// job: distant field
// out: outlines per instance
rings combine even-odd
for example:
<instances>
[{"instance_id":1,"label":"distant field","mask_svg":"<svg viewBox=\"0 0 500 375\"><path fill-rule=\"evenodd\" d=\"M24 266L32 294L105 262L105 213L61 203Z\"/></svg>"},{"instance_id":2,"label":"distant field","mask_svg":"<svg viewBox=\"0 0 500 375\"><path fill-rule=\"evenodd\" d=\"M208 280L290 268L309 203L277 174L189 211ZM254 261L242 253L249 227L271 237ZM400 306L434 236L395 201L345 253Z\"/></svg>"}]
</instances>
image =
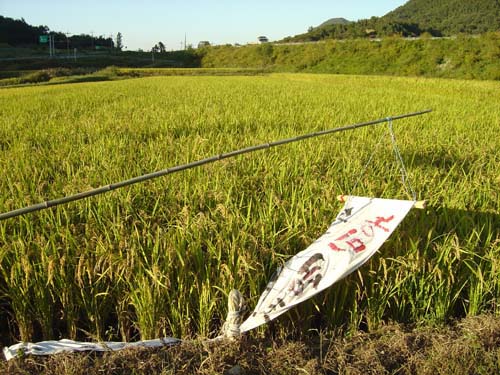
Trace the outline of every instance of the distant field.
<instances>
[{"instance_id":1,"label":"distant field","mask_svg":"<svg viewBox=\"0 0 500 375\"><path fill-rule=\"evenodd\" d=\"M137 77L160 76L184 76L186 75L190 76L197 75L253 75L265 73L265 69L251 68L117 68L117 74L121 76Z\"/></svg>"},{"instance_id":2,"label":"distant field","mask_svg":"<svg viewBox=\"0 0 500 375\"><path fill-rule=\"evenodd\" d=\"M327 128L430 108L434 113L394 123L400 149L419 199L429 199L430 209L412 212L371 262L312 301L303 304L264 329L280 335L316 328L374 329L383 321L411 322L443 322L451 318L488 312L500 315L500 221L499 170L500 86L498 82L328 75L274 74L265 76L197 77L154 77L131 80L0 89L0 213L231 150ZM190 335L213 336L226 314L226 293L237 287L254 304L277 265L318 238L334 218L341 205L334 198L341 192L406 199L399 172L389 147L382 146L354 192L353 187L385 128L381 126L305 141L212 164L60 207L0 222L0 320L2 343L53 338L129 339Z\"/></svg>"},{"instance_id":3,"label":"distant field","mask_svg":"<svg viewBox=\"0 0 500 375\"><path fill-rule=\"evenodd\" d=\"M0 88L11 87L16 87L30 85L47 85L105 81L156 76L247 76L260 75L268 73L265 69L251 68L129 68L122 68L114 66L110 66L104 69L68 68L61 68L45 69L36 71L8 71L0 72Z\"/></svg>"}]
</instances>

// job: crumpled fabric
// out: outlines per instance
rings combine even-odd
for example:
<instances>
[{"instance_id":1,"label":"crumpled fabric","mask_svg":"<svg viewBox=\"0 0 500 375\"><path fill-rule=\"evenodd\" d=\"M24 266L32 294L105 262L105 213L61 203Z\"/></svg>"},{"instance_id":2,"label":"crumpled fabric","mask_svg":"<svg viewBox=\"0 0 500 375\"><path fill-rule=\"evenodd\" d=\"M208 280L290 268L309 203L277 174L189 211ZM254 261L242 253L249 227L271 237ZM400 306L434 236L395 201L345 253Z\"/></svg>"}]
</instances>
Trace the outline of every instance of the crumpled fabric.
<instances>
[{"instance_id":1,"label":"crumpled fabric","mask_svg":"<svg viewBox=\"0 0 500 375\"><path fill-rule=\"evenodd\" d=\"M28 343L22 342L3 349L3 353L7 361L20 355L46 355L67 352L94 351L111 351L120 350L125 348L138 347L159 347L179 344L181 340L174 338L167 337L167 338L154 339L135 342L101 342L97 343L73 341L73 340L64 339L57 341L44 341L36 343Z\"/></svg>"}]
</instances>

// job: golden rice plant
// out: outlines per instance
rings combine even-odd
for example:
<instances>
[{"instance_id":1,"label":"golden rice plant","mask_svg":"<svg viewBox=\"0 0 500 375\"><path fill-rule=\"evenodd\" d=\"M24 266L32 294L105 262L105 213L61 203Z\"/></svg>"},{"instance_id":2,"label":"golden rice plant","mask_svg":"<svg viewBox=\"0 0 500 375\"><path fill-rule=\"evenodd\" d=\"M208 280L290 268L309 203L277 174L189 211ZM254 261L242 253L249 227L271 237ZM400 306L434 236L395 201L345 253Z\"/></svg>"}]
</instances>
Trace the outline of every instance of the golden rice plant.
<instances>
[{"instance_id":1,"label":"golden rice plant","mask_svg":"<svg viewBox=\"0 0 500 375\"><path fill-rule=\"evenodd\" d=\"M500 110L495 99L500 95L499 83L433 79L292 74L275 74L263 76L156 77L116 81L4 89L0 91L0 212L82 191L236 149L324 129L429 108L435 110L431 114L394 123L398 143L418 199L429 199L429 209L412 212L369 264L310 301L306 302L259 332L296 332L312 328L372 328L389 319L404 322L437 321L485 312L499 312L500 229L498 184ZM384 141L364 174L362 170L386 129L379 126L304 141L211 164L66 205L0 222L0 320L10 322L2 333L7 342L65 337L128 340L161 336L215 336L227 312L225 297L232 288L239 288L252 308L276 267L322 234L341 207L335 198L340 193L407 198L390 145Z\"/></svg>"}]
</instances>

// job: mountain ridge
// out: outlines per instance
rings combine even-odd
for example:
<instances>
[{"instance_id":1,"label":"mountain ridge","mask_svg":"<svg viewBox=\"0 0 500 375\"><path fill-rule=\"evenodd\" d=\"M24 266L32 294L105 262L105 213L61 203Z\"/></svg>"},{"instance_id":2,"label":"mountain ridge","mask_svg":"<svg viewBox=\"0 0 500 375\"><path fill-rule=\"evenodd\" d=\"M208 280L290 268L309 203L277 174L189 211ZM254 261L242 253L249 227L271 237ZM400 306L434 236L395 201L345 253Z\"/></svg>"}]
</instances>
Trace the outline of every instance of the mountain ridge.
<instances>
[{"instance_id":1,"label":"mountain ridge","mask_svg":"<svg viewBox=\"0 0 500 375\"><path fill-rule=\"evenodd\" d=\"M318 26L319 28L331 25L340 24L348 24L352 22L354 22L341 17L336 17L338 18L331 18Z\"/></svg>"},{"instance_id":2,"label":"mountain ridge","mask_svg":"<svg viewBox=\"0 0 500 375\"><path fill-rule=\"evenodd\" d=\"M403 5L394 9L381 17L373 17L346 24L329 24L327 20L317 28L311 29L308 32L284 39L284 41L291 42L315 41L327 39L369 38L391 36L396 35L406 37L419 36L425 34L438 37L462 34L480 34L488 32L500 32L500 0L470 0L466 2L462 0L409 0Z\"/></svg>"}]
</instances>

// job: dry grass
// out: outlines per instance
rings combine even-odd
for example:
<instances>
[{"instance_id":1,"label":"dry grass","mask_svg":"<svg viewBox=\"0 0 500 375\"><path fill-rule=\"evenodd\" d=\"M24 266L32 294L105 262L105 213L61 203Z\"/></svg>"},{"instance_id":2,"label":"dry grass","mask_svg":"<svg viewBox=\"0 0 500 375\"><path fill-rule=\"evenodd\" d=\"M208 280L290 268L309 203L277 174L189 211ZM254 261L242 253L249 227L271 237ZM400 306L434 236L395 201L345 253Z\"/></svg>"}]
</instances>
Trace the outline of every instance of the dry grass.
<instances>
[{"instance_id":1,"label":"dry grass","mask_svg":"<svg viewBox=\"0 0 500 375\"><path fill-rule=\"evenodd\" d=\"M500 374L500 318L490 315L483 315L454 322L446 326L432 326L412 327L395 324L389 324L372 333L359 332L348 338L339 334L306 335L297 339L277 339L248 337L238 342L226 342L209 345L201 341L189 341L177 346L159 349L131 349L103 354L89 353L66 354L47 357L29 357L0 363L0 372L7 374L43 374L50 375L83 374L87 375L110 374L269 374L428 374L436 375L455 374Z\"/></svg>"}]
</instances>

